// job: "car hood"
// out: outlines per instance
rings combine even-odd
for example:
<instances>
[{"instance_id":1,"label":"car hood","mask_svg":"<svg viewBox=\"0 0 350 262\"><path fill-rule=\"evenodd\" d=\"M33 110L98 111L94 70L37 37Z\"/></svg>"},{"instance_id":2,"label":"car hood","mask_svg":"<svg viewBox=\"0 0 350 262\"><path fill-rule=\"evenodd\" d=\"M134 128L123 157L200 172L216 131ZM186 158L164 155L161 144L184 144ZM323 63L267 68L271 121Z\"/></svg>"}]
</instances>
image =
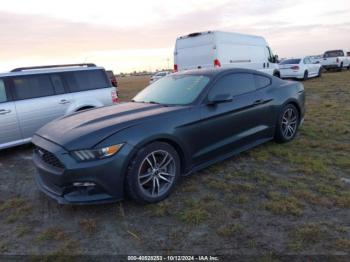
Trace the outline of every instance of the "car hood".
<instances>
[{"instance_id":1,"label":"car hood","mask_svg":"<svg viewBox=\"0 0 350 262\"><path fill-rule=\"evenodd\" d=\"M161 105L142 103L137 103L131 102L129 103L123 103L116 105L89 110L75 113L53 121L49 123L37 131L36 134L42 137L62 146L68 150L74 150L78 149L91 148L106 138L122 130L146 121L149 119L172 112L180 110L184 110L188 107L178 106L174 106L166 107Z\"/></svg>"}]
</instances>

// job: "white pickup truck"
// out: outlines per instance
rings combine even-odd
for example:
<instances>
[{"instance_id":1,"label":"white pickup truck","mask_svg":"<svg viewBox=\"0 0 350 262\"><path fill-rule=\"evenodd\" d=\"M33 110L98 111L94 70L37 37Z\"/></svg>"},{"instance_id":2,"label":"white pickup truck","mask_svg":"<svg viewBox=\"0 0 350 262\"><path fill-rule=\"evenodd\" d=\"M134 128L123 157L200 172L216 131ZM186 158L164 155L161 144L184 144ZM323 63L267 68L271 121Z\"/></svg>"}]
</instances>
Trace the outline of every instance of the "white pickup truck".
<instances>
[{"instance_id":1,"label":"white pickup truck","mask_svg":"<svg viewBox=\"0 0 350 262\"><path fill-rule=\"evenodd\" d=\"M333 69L341 70L344 68L350 69L350 57L345 55L345 52L342 50L329 50L324 53L323 57L320 61L322 65L326 70Z\"/></svg>"}]
</instances>

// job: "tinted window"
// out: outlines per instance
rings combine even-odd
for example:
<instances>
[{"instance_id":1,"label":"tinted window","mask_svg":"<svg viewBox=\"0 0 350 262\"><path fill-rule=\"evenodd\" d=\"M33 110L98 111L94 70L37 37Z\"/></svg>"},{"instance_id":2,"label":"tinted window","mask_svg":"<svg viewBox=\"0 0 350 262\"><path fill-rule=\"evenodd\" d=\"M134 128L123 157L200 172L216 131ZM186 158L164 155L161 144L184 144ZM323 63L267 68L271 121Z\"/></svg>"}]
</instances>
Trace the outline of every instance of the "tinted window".
<instances>
[{"instance_id":1,"label":"tinted window","mask_svg":"<svg viewBox=\"0 0 350 262\"><path fill-rule=\"evenodd\" d=\"M33 75L31 76L15 77L13 78L15 99L16 98L17 100L26 99L40 97L54 95L54 90L50 80L49 75Z\"/></svg>"},{"instance_id":2,"label":"tinted window","mask_svg":"<svg viewBox=\"0 0 350 262\"><path fill-rule=\"evenodd\" d=\"M256 89L264 88L265 87L271 84L271 82L270 78L263 76L259 75L255 75L255 79Z\"/></svg>"},{"instance_id":3,"label":"tinted window","mask_svg":"<svg viewBox=\"0 0 350 262\"><path fill-rule=\"evenodd\" d=\"M51 80L56 94L61 94L65 93L63 81L60 75L51 75Z\"/></svg>"},{"instance_id":4,"label":"tinted window","mask_svg":"<svg viewBox=\"0 0 350 262\"><path fill-rule=\"evenodd\" d=\"M133 100L137 102L154 102L164 104L169 104L184 105L189 104L197 98L209 81L209 77L198 75L170 75L165 77L164 77L150 85L135 96Z\"/></svg>"},{"instance_id":5,"label":"tinted window","mask_svg":"<svg viewBox=\"0 0 350 262\"><path fill-rule=\"evenodd\" d=\"M7 100L7 98L6 91L4 82L1 78L0 80L0 103L8 101Z\"/></svg>"},{"instance_id":6,"label":"tinted window","mask_svg":"<svg viewBox=\"0 0 350 262\"><path fill-rule=\"evenodd\" d=\"M343 51L339 50L335 50L333 51L329 51L324 54L324 56L325 58L332 57L344 56L344 55Z\"/></svg>"},{"instance_id":7,"label":"tinted window","mask_svg":"<svg viewBox=\"0 0 350 262\"><path fill-rule=\"evenodd\" d=\"M104 88L111 86L111 85L107 80L106 73L102 70L90 70L88 71L78 71L74 72L66 73L66 79L70 89L73 92L85 91L88 90Z\"/></svg>"},{"instance_id":8,"label":"tinted window","mask_svg":"<svg viewBox=\"0 0 350 262\"><path fill-rule=\"evenodd\" d=\"M230 94L233 96L235 96L250 92L255 90L255 80L253 75L252 74L244 73L236 73L229 75L225 76L218 80L218 81L210 92L209 97L209 99L211 99L218 95L225 94Z\"/></svg>"},{"instance_id":9,"label":"tinted window","mask_svg":"<svg viewBox=\"0 0 350 262\"><path fill-rule=\"evenodd\" d=\"M302 59L287 59L285 60L284 60L278 64L284 65L282 64L299 64L301 60Z\"/></svg>"}]
</instances>

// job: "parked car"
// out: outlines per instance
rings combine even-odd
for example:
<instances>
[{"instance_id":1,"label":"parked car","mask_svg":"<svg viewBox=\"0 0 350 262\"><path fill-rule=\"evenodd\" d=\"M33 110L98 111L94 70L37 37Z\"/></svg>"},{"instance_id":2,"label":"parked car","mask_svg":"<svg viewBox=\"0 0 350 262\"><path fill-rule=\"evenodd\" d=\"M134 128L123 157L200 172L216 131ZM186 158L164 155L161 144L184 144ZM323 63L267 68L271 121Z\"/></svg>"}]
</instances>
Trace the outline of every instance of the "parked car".
<instances>
[{"instance_id":1,"label":"parked car","mask_svg":"<svg viewBox=\"0 0 350 262\"><path fill-rule=\"evenodd\" d=\"M110 202L122 199L125 191L132 199L141 202L156 202L165 198L171 193L181 176L194 172L243 151L273 139L279 142L288 142L294 139L304 116L304 89L302 83L283 80L254 70L242 69L208 69L185 71L169 75L155 82L135 96L131 102L73 114L51 122L39 130L32 139L35 147L33 159L38 172L36 178L39 188L45 193L59 202L73 204Z\"/></svg>"},{"instance_id":2,"label":"parked car","mask_svg":"<svg viewBox=\"0 0 350 262\"><path fill-rule=\"evenodd\" d=\"M107 70L106 73L110 81L112 86L115 87L116 93L116 101L114 102L117 102L119 95L119 91L118 84L116 76L112 70Z\"/></svg>"},{"instance_id":3,"label":"parked car","mask_svg":"<svg viewBox=\"0 0 350 262\"><path fill-rule=\"evenodd\" d=\"M192 69L209 68L244 68L257 70L279 77L280 75L277 56L274 56L268 44L264 38L259 36L241 34L229 32L212 31L195 33L177 38L174 53L174 70L179 71Z\"/></svg>"},{"instance_id":4,"label":"parked car","mask_svg":"<svg viewBox=\"0 0 350 262\"><path fill-rule=\"evenodd\" d=\"M334 69L338 70L339 71L343 69L344 68L350 69L350 57L346 56L345 57L345 52L342 50L331 50L325 52L321 61L322 66L327 70Z\"/></svg>"},{"instance_id":5,"label":"parked car","mask_svg":"<svg viewBox=\"0 0 350 262\"><path fill-rule=\"evenodd\" d=\"M151 76L150 80L150 84L151 84L156 81L167 75L171 73L171 71L160 71L158 72L157 72L153 75Z\"/></svg>"},{"instance_id":6,"label":"parked car","mask_svg":"<svg viewBox=\"0 0 350 262\"><path fill-rule=\"evenodd\" d=\"M301 58L296 58L286 59L282 61L279 65L280 68L281 78L294 78L306 80L309 78L316 77L320 77L322 73L322 68L321 64L316 62L312 62L310 58L308 57L303 57Z\"/></svg>"},{"instance_id":7,"label":"parked car","mask_svg":"<svg viewBox=\"0 0 350 262\"><path fill-rule=\"evenodd\" d=\"M113 71L111 70L107 70L106 73L109 79L110 79L111 85L115 87L117 90L118 88L118 83L115 75Z\"/></svg>"},{"instance_id":8,"label":"parked car","mask_svg":"<svg viewBox=\"0 0 350 262\"><path fill-rule=\"evenodd\" d=\"M321 65L321 60L323 59L323 55L314 55L312 56L308 56L311 61L311 62L317 64L315 63L320 63Z\"/></svg>"},{"instance_id":9,"label":"parked car","mask_svg":"<svg viewBox=\"0 0 350 262\"><path fill-rule=\"evenodd\" d=\"M32 135L41 127L54 119L74 112L113 104L117 101L116 89L111 85L104 69L93 64L71 64L69 65L60 65L33 67L18 68L6 73L0 73L0 149L6 148L30 142Z\"/></svg>"}]
</instances>

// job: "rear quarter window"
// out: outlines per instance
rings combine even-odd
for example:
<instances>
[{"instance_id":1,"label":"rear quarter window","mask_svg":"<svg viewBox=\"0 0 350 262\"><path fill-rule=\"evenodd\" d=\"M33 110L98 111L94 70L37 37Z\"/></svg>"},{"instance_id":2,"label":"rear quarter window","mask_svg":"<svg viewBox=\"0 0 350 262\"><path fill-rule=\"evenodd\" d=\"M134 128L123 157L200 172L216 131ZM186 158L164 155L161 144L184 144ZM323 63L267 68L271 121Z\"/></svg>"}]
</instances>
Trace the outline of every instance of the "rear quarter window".
<instances>
[{"instance_id":1,"label":"rear quarter window","mask_svg":"<svg viewBox=\"0 0 350 262\"><path fill-rule=\"evenodd\" d=\"M270 85L271 83L271 79L268 77L263 76L259 75L255 75L255 81L256 89L258 89L266 87Z\"/></svg>"},{"instance_id":2,"label":"rear quarter window","mask_svg":"<svg viewBox=\"0 0 350 262\"><path fill-rule=\"evenodd\" d=\"M79 71L67 73L66 72L65 77L71 92L76 92L85 91L110 87L111 85L108 80L105 71L101 70L90 70L88 71Z\"/></svg>"},{"instance_id":3,"label":"rear quarter window","mask_svg":"<svg viewBox=\"0 0 350 262\"><path fill-rule=\"evenodd\" d=\"M13 82L14 95L16 100L20 100L34 98L47 96L54 95L54 89L50 80L49 75L33 75L29 76L24 76L16 77L12 78Z\"/></svg>"},{"instance_id":4,"label":"rear quarter window","mask_svg":"<svg viewBox=\"0 0 350 262\"><path fill-rule=\"evenodd\" d=\"M5 84L3 80L1 78L0 80L0 103L5 102L7 102L7 98Z\"/></svg>"}]
</instances>

